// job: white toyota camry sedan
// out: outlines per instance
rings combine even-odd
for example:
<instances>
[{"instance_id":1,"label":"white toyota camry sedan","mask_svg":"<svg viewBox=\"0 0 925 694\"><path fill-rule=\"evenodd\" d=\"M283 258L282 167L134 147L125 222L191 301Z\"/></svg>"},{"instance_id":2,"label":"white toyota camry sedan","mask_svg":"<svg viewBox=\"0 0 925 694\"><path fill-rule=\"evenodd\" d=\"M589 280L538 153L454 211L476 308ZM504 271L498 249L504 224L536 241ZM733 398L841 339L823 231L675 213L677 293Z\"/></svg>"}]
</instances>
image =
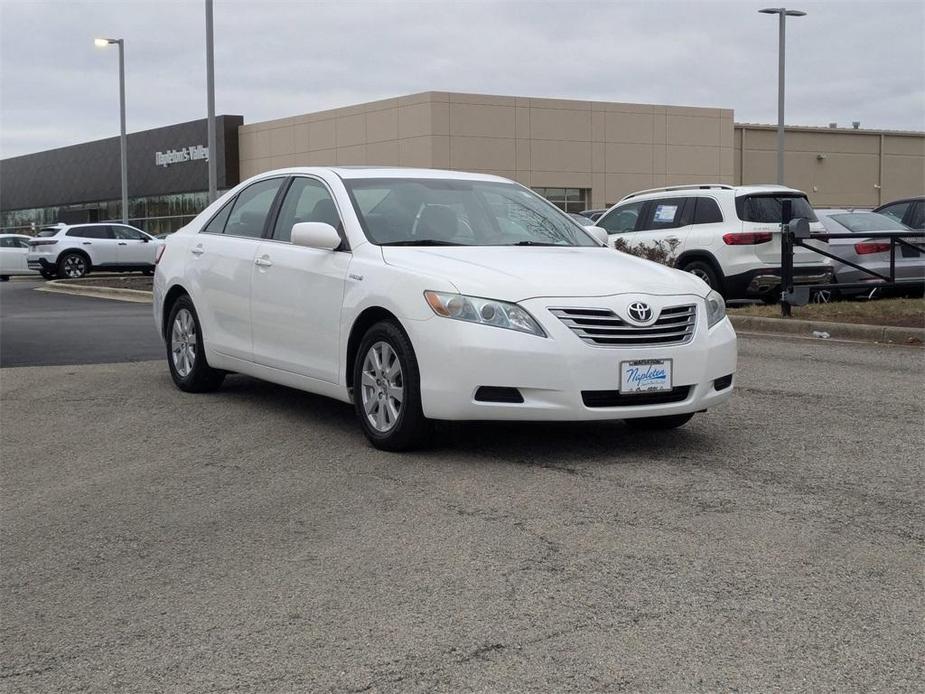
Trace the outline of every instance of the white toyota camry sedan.
<instances>
[{"instance_id":1,"label":"white toyota camry sedan","mask_svg":"<svg viewBox=\"0 0 925 694\"><path fill-rule=\"evenodd\" d=\"M603 230L583 226L525 187L496 176L429 170L348 167L287 169L261 174L233 188L165 242L159 253L154 282L154 317L166 344L170 373L180 390L199 392L217 389L228 371L240 373L352 403L366 437L378 448L400 451L427 443L435 420L519 420L558 421L619 420L647 428L673 428L731 397L737 357L735 333L725 315L724 300L696 276L613 251L603 244Z\"/></svg>"}]
</instances>

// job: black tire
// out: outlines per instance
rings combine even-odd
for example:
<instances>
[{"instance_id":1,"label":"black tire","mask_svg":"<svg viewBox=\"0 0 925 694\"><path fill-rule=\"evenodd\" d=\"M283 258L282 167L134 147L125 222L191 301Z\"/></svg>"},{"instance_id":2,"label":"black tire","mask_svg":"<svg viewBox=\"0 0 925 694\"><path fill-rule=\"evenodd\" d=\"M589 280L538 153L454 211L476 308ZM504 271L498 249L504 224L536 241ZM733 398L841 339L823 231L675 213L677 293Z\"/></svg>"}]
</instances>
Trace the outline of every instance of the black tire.
<instances>
[{"instance_id":1,"label":"black tire","mask_svg":"<svg viewBox=\"0 0 925 694\"><path fill-rule=\"evenodd\" d=\"M84 254L76 252L67 252L58 259L57 276L62 279L78 279L87 275L90 271L90 261Z\"/></svg>"},{"instance_id":2,"label":"black tire","mask_svg":"<svg viewBox=\"0 0 925 694\"><path fill-rule=\"evenodd\" d=\"M170 310L164 332L168 364L173 381L178 388L186 392L200 393L214 391L220 387L226 375L224 371L211 368L206 360L200 323L192 301L188 295L182 295L175 301ZM195 344L191 367L187 371L186 362L181 360L174 352L175 347L186 347L189 343L189 332L185 333L175 344L174 328L177 318L184 310L191 321L195 331L193 337ZM185 349L184 354L188 355Z\"/></svg>"},{"instance_id":3,"label":"black tire","mask_svg":"<svg viewBox=\"0 0 925 694\"><path fill-rule=\"evenodd\" d=\"M49 280L55 279L57 276L55 272L46 270L40 270L40 274L44 279Z\"/></svg>"},{"instance_id":4,"label":"black tire","mask_svg":"<svg viewBox=\"0 0 925 694\"><path fill-rule=\"evenodd\" d=\"M705 261L699 260L693 260L685 263L680 269L695 275L700 278L708 284L710 288L722 293L722 289L721 282L716 272L711 264Z\"/></svg>"},{"instance_id":5,"label":"black tire","mask_svg":"<svg viewBox=\"0 0 925 694\"><path fill-rule=\"evenodd\" d=\"M10 276L6 275L0 275L0 282L8 282L10 278Z\"/></svg>"},{"instance_id":6,"label":"black tire","mask_svg":"<svg viewBox=\"0 0 925 694\"><path fill-rule=\"evenodd\" d=\"M626 425L632 428L648 430L665 430L674 429L682 426L693 418L694 412L685 414L654 417L637 418L624 420Z\"/></svg>"},{"instance_id":7,"label":"black tire","mask_svg":"<svg viewBox=\"0 0 925 694\"><path fill-rule=\"evenodd\" d=\"M360 343L353 367L353 395L355 410L365 435L375 448L387 451L404 451L422 447L429 443L433 434L433 422L423 415L420 392L420 372L412 344L404 331L395 321L385 320L375 324L368 329ZM385 431L378 430L371 419L375 420L380 410L388 406L393 383L386 383L384 373L382 386L365 386L363 381L364 364L372 348L384 342L397 357L402 398L397 416L389 422L384 422L389 428ZM367 414L367 406L364 402L364 392L374 410Z\"/></svg>"}]
</instances>

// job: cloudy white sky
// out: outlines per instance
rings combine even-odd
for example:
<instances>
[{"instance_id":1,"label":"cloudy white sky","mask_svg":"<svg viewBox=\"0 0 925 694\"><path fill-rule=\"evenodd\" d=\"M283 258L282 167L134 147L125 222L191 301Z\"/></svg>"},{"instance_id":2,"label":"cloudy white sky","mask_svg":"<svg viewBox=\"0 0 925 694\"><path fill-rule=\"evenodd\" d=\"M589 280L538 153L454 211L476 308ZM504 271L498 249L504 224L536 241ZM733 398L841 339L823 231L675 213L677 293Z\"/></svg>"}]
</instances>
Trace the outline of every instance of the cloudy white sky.
<instances>
[{"instance_id":1,"label":"cloudy white sky","mask_svg":"<svg viewBox=\"0 0 925 694\"><path fill-rule=\"evenodd\" d=\"M215 1L217 112L242 115L251 122L425 90L456 91L735 108L736 121L776 123L777 18L756 13L769 2L670 1L464 0ZM8 157L118 134L117 51L93 47L93 36L123 37L126 43L128 128L135 131L205 116L204 3L200 0L40 1L0 0L0 156ZM832 1L795 3L809 15L788 22L788 123L810 125L861 120L864 127L925 130L925 1Z\"/></svg>"}]
</instances>

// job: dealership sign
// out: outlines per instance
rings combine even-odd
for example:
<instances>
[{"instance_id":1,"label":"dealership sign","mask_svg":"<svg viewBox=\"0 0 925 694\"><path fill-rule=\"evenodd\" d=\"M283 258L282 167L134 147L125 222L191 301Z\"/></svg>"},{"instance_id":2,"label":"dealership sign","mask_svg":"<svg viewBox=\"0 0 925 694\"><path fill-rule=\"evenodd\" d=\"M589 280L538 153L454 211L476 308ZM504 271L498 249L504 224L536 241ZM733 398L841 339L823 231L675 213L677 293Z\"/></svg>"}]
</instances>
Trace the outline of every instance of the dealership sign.
<instances>
[{"instance_id":1,"label":"dealership sign","mask_svg":"<svg viewBox=\"0 0 925 694\"><path fill-rule=\"evenodd\" d=\"M167 167L174 164L200 160L208 160L209 156L209 152L208 147L200 145L192 145L178 150L170 149L165 152L155 151L155 161L157 166Z\"/></svg>"}]
</instances>

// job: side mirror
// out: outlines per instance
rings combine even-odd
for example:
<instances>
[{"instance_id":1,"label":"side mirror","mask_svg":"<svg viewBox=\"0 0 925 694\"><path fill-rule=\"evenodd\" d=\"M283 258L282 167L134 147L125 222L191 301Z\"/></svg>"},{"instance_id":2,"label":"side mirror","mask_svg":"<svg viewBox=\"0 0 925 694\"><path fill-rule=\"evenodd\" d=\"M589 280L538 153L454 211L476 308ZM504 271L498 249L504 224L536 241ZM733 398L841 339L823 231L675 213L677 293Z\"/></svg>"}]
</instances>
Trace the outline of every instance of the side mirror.
<instances>
[{"instance_id":1,"label":"side mirror","mask_svg":"<svg viewBox=\"0 0 925 694\"><path fill-rule=\"evenodd\" d=\"M603 245L609 245L609 234L607 230L594 225L583 226L584 228L589 234Z\"/></svg>"},{"instance_id":2,"label":"side mirror","mask_svg":"<svg viewBox=\"0 0 925 694\"><path fill-rule=\"evenodd\" d=\"M321 222L301 222L293 225L291 233L291 243L294 245L331 251L341 246L341 239L334 227L329 224Z\"/></svg>"}]
</instances>

